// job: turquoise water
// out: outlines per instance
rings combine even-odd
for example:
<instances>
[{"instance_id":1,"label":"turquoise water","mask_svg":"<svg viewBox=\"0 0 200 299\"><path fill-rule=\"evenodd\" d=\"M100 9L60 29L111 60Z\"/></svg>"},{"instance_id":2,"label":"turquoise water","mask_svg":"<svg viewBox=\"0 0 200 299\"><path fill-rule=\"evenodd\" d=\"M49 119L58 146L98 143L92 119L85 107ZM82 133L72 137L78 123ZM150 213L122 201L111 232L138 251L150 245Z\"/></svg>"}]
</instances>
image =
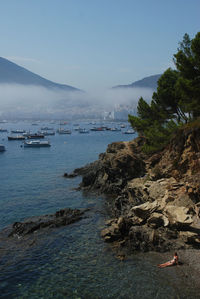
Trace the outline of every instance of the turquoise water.
<instances>
[{"instance_id":1,"label":"turquoise water","mask_svg":"<svg viewBox=\"0 0 200 299\"><path fill-rule=\"evenodd\" d=\"M103 196L98 197L93 194L88 195L74 189L80 182L80 177L69 180L63 177L64 172L71 172L75 168L80 167L97 159L99 154L105 151L108 144L114 141L131 140L134 135L126 135L121 132L91 132L87 134L79 134L72 123L65 127L72 129L72 135L61 135L49 136L52 146L48 148L21 148L22 141L7 141L7 133L0 133L0 142L6 146L6 152L0 153L0 229L16 221L20 221L29 216L52 213L64 207L79 208L90 208L86 218L69 226L53 230L37 240L36 244L27 248L9 250L0 262L0 298L197 298L197 291L190 286L179 268L161 270L155 266L158 262L159 254L155 253L141 254L133 254L123 262L116 259L115 254L110 245L103 242L99 234L104 225L104 221L108 216L105 209L105 200ZM47 125L56 129L60 125L44 122L37 126L33 126L28 122L0 124L8 129L30 129L35 132L42 126ZM93 126L85 123L80 123L81 127L89 128ZM113 127L117 124L108 124Z\"/></svg>"}]
</instances>

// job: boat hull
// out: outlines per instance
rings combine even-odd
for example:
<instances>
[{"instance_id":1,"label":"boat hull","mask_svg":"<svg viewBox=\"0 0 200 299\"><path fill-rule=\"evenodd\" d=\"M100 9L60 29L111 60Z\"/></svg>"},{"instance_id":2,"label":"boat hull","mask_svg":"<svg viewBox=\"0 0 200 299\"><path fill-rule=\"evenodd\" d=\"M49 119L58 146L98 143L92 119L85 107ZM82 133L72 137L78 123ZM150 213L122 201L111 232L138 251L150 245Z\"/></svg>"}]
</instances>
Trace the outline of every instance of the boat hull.
<instances>
[{"instance_id":1,"label":"boat hull","mask_svg":"<svg viewBox=\"0 0 200 299\"><path fill-rule=\"evenodd\" d=\"M38 147L36 148L41 147L50 147L51 145L49 141L45 141L35 140L33 141L26 141L24 142L24 146L25 148L30 147L36 147L34 148Z\"/></svg>"},{"instance_id":2,"label":"boat hull","mask_svg":"<svg viewBox=\"0 0 200 299\"><path fill-rule=\"evenodd\" d=\"M10 141L15 140L25 140L25 136L8 136L8 140Z\"/></svg>"}]
</instances>

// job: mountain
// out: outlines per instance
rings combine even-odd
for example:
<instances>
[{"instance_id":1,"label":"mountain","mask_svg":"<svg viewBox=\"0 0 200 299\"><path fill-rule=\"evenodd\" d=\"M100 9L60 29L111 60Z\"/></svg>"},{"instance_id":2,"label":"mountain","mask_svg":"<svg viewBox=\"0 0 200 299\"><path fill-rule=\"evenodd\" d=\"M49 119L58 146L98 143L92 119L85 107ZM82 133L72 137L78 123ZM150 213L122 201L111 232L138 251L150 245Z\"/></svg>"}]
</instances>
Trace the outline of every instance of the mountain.
<instances>
[{"instance_id":1,"label":"mountain","mask_svg":"<svg viewBox=\"0 0 200 299\"><path fill-rule=\"evenodd\" d=\"M136 81L130 84L126 85L119 85L112 88L149 88L155 90L157 89L157 82L161 75L162 74L156 74L158 75L154 75L146 77L138 81Z\"/></svg>"},{"instance_id":2,"label":"mountain","mask_svg":"<svg viewBox=\"0 0 200 299\"><path fill-rule=\"evenodd\" d=\"M46 79L22 67L4 58L0 57L0 84L13 84L32 85L41 86L46 88L49 89L57 89L67 91L80 91L80 90L74 87L68 85L56 83Z\"/></svg>"}]
</instances>

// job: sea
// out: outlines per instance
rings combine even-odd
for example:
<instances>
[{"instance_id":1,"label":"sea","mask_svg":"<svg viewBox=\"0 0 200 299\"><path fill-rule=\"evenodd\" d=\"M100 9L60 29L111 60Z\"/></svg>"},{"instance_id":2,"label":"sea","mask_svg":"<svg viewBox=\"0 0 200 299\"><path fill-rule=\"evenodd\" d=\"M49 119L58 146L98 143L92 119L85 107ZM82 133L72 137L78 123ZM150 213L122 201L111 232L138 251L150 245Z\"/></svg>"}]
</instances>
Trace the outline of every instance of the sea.
<instances>
[{"instance_id":1,"label":"sea","mask_svg":"<svg viewBox=\"0 0 200 299\"><path fill-rule=\"evenodd\" d=\"M105 226L105 222L110 216L106 207L106 196L87 193L76 190L81 181L81 177L67 179L63 175L98 159L99 154L106 151L107 145L113 142L132 140L136 135L123 133L130 128L128 123L93 121L66 122L62 123L58 121L25 121L0 122L0 127L8 130L8 132L0 132L0 143L6 147L6 152L0 152L0 231L17 221L22 221L28 217L54 213L63 208L89 208L87 216L77 222L67 226L50 230L32 246L18 249L8 248L0 262L0 298L83 298L87 299L104 298L148 298L199 298L198 290L194 289L190 280L186 279L180 267L161 269L157 268L157 264L165 261L160 253L151 252L147 253L131 253L123 262L116 258L116 254L111 245L104 242L99 234ZM7 141L11 131L21 129L35 133L43 127L53 128L56 132L60 127L71 130L71 134L47 136L51 143L51 147L45 148L25 148L22 141ZM95 127L106 126L110 128L119 127L119 131L104 130L100 131L90 131ZM79 134L78 127L88 129L89 133Z\"/></svg>"}]
</instances>

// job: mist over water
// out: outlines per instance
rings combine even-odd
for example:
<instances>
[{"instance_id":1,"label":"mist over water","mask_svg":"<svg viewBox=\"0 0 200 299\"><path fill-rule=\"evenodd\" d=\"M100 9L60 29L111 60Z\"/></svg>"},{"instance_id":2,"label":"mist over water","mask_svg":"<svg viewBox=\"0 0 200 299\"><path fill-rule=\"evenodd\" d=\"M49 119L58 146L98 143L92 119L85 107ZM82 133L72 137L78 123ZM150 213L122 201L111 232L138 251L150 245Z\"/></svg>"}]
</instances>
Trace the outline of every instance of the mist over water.
<instances>
[{"instance_id":1,"label":"mist over water","mask_svg":"<svg viewBox=\"0 0 200 299\"><path fill-rule=\"evenodd\" d=\"M124 106L128 105L129 107L136 108L138 100L141 96L150 101L153 91L152 89L144 88L122 88L94 91L90 92L70 91L65 91L57 89L48 89L41 86L13 84L0 84L0 91L1 96L0 105L0 117L30 117L46 117L59 118L66 117L81 116L85 114L96 117L101 115L105 111L112 111L121 105Z\"/></svg>"}]
</instances>

